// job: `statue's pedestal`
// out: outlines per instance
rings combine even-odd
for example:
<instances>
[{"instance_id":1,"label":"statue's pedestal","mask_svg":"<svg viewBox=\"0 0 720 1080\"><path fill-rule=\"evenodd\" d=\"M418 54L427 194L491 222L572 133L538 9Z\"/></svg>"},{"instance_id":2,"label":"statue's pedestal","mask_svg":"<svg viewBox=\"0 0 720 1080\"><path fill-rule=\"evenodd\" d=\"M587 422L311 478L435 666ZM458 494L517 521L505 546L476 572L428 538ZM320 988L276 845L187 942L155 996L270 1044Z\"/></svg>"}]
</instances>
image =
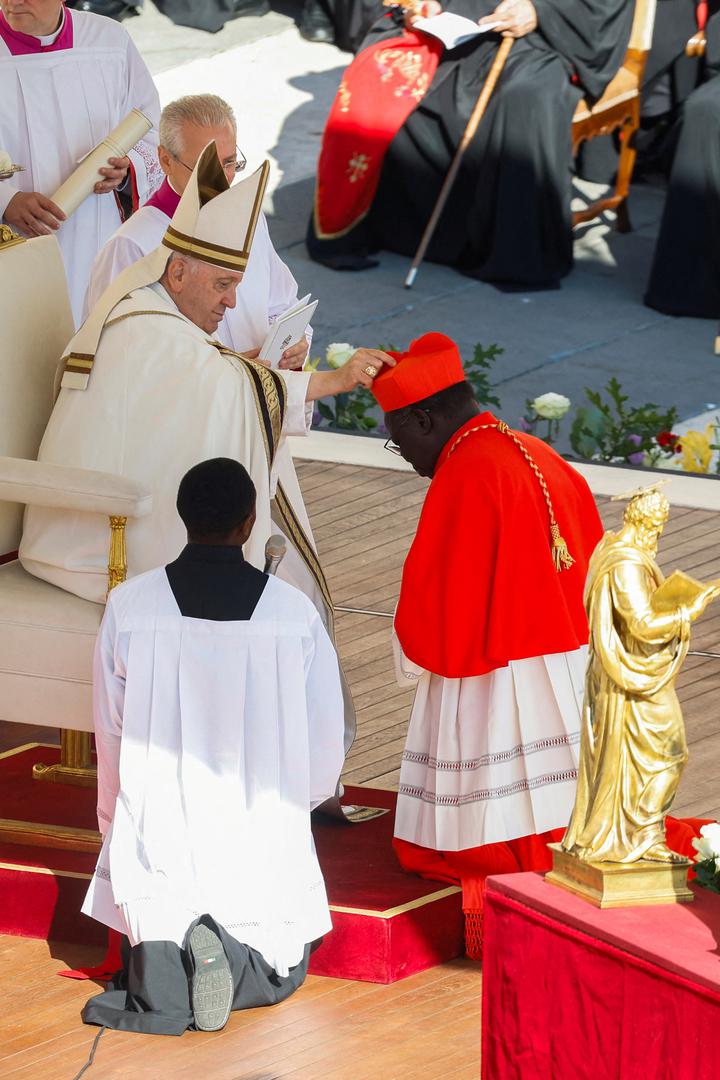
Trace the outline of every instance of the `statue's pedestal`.
<instances>
[{"instance_id":1,"label":"statue's pedestal","mask_svg":"<svg viewBox=\"0 0 720 1080\"><path fill-rule=\"evenodd\" d=\"M553 854L553 868L545 876L546 881L574 893L600 908L609 908L644 905L691 902L694 897L687 884L688 859L678 863L665 863L643 860L630 864L585 861L563 850L560 844L548 845Z\"/></svg>"}]
</instances>

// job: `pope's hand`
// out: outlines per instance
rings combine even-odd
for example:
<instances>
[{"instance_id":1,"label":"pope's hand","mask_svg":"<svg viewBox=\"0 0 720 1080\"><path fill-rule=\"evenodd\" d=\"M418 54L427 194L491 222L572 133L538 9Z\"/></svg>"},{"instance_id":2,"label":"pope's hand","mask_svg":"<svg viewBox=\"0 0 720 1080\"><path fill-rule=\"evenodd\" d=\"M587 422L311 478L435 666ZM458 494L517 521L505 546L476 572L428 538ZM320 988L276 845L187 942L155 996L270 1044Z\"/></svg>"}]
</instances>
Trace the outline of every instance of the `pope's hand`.
<instances>
[{"instance_id":1,"label":"pope's hand","mask_svg":"<svg viewBox=\"0 0 720 1080\"><path fill-rule=\"evenodd\" d=\"M380 350L361 348L355 351L348 361L335 372L339 386L335 393L351 391L359 385L369 389L384 365L391 367L395 366L396 361L388 354Z\"/></svg>"},{"instance_id":2,"label":"pope's hand","mask_svg":"<svg viewBox=\"0 0 720 1080\"><path fill-rule=\"evenodd\" d=\"M538 24L537 14L531 0L502 0L493 13L478 20L478 25L491 27L498 33L505 37L520 38L535 30Z\"/></svg>"},{"instance_id":3,"label":"pope's hand","mask_svg":"<svg viewBox=\"0 0 720 1080\"><path fill-rule=\"evenodd\" d=\"M300 341L292 345L283 353L278 365L279 369L295 370L299 370L303 368L309 349L309 345L307 340L304 336Z\"/></svg>"},{"instance_id":4,"label":"pope's hand","mask_svg":"<svg viewBox=\"0 0 720 1080\"><path fill-rule=\"evenodd\" d=\"M65 213L47 197L37 192L18 192L10 201L5 209L4 220L7 224L19 230L27 236L37 236L46 235L58 229L60 225L66 218Z\"/></svg>"},{"instance_id":5,"label":"pope's hand","mask_svg":"<svg viewBox=\"0 0 720 1080\"><path fill-rule=\"evenodd\" d=\"M130 159L127 157L109 157L107 163L107 167L102 167L97 171L105 178L94 185L94 192L97 194L104 194L115 190L123 184L127 176L130 165Z\"/></svg>"}]
</instances>

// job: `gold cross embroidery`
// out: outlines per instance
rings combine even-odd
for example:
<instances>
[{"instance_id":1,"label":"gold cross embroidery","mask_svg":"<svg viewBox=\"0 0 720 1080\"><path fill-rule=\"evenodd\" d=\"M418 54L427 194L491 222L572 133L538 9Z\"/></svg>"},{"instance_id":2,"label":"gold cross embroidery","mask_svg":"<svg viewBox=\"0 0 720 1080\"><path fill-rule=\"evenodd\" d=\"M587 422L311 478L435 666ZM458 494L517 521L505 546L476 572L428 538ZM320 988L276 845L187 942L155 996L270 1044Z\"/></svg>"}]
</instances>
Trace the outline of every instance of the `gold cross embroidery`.
<instances>
[{"instance_id":1,"label":"gold cross embroidery","mask_svg":"<svg viewBox=\"0 0 720 1080\"><path fill-rule=\"evenodd\" d=\"M347 173L351 183L355 183L359 180L363 178L369 167L370 158L366 155L361 153L355 153L348 162Z\"/></svg>"}]
</instances>

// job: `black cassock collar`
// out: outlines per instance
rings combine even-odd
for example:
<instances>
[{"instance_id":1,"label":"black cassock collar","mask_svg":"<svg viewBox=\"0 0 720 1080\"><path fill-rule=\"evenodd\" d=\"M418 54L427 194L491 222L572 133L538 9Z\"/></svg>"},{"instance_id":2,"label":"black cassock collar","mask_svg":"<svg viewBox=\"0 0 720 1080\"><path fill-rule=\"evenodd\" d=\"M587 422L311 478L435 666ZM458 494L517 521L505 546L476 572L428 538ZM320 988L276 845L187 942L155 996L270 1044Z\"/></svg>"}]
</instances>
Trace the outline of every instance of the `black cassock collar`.
<instances>
[{"instance_id":1,"label":"black cassock collar","mask_svg":"<svg viewBox=\"0 0 720 1080\"><path fill-rule=\"evenodd\" d=\"M175 561L166 566L166 573L177 604L183 616L214 621L241 621L250 619L267 583L267 576L244 560L242 549L236 546L189 543Z\"/></svg>"}]
</instances>

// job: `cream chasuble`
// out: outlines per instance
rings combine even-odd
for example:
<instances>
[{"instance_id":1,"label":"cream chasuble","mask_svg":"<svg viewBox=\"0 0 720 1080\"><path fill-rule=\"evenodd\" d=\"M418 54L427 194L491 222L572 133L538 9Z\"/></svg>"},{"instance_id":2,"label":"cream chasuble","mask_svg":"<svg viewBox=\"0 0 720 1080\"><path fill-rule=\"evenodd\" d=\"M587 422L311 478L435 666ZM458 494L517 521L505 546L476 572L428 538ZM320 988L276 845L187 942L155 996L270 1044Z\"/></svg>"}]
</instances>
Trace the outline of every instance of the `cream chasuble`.
<instances>
[{"instance_id":1,"label":"cream chasuble","mask_svg":"<svg viewBox=\"0 0 720 1080\"><path fill-rule=\"evenodd\" d=\"M244 553L249 562L263 569L265 542L276 529L270 518L273 512L283 518L283 530L300 554L290 549L278 572L310 595L328 622L329 595L319 565L289 452L276 454L282 433L303 434L306 430L305 400L310 373L275 373L213 345L207 334L183 316L162 287L158 283L135 291L113 309L106 322L94 360L92 375L85 390L61 389L37 456L41 461L85 467L118 474L140 481L153 491L153 511L148 517L127 522L128 573L130 577L173 560L185 544L185 533L174 504L180 479L193 464L216 456L232 457L245 465L257 489L257 522ZM29 572L86 599L103 602L107 586L108 524L103 516L34 508L27 509L19 559ZM288 491L281 485L287 472Z\"/></svg>"},{"instance_id":2,"label":"cream chasuble","mask_svg":"<svg viewBox=\"0 0 720 1080\"><path fill-rule=\"evenodd\" d=\"M98 743L98 820L105 840L82 911L129 936L131 941L172 940L181 946L190 921L207 912L239 941L256 949L281 976L302 959L304 945L332 929L326 894L311 835L309 810L333 794L343 761L342 699L336 654L315 609L300 592L271 577L249 621L213 622L181 616L163 568L154 570L115 589L110 596L96 649L94 679L95 730Z\"/></svg>"},{"instance_id":3,"label":"cream chasuble","mask_svg":"<svg viewBox=\"0 0 720 1080\"><path fill-rule=\"evenodd\" d=\"M157 92L150 74L125 29L109 19L81 11L66 11L65 18L72 18L72 48L14 56L0 38L0 148L8 152L13 162L25 168L11 180L0 182L0 219L12 197L19 191L37 191L49 197L75 169L79 161L135 107L144 113L156 125L129 154L138 201L145 202L162 180L156 154L160 106ZM74 317L79 325L92 264L100 248L119 226L120 216L115 195L90 195L57 232L65 265Z\"/></svg>"}]
</instances>

